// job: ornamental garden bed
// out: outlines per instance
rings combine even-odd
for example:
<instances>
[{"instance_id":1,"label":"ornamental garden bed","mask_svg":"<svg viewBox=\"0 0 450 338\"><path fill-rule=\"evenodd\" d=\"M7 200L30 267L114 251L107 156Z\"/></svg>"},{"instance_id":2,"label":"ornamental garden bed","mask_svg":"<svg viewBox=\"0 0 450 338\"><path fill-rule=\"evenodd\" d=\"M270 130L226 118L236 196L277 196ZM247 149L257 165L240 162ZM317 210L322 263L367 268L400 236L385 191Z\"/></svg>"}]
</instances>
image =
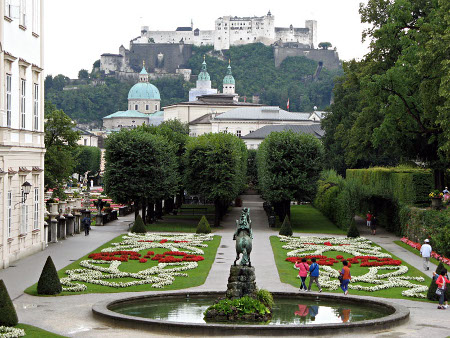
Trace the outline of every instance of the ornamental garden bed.
<instances>
[{"instance_id":1,"label":"ornamental garden bed","mask_svg":"<svg viewBox=\"0 0 450 338\"><path fill-rule=\"evenodd\" d=\"M416 243L408 240L404 238L403 237L401 241L394 241L394 243L401 247L402 247L416 255L421 257L420 250L420 243ZM450 259L441 256L435 253L434 253L437 258L433 257L430 257L430 262L438 266L441 260L445 268L449 271L450 271L450 265L445 263L450 261L448 260ZM412 247L412 243L416 244L418 245L413 246ZM440 261L439 259L440 256Z\"/></svg>"},{"instance_id":2,"label":"ornamental garden bed","mask_svg":"<svg viewBox=\"0 0 450 338\"><path fill-rule=\"evenodd\" d=\"M298 288L300 284L297 270L293 264L305 256L310 264L311 257L315 257L320 266L320 272L319 281L324 291L342 293L338 276L343 266L341 262L345 258L349 263L352 279L349 285L349 294L355 295L418 300L425 299L428 288L431 282L430 278L420 271L399 259L371 241L361 237L355 239L343 237L310 237L304 236L298 237L272 236L270 239L281 281L292 285ZM317 287L314 283L312 289L317 291ZM309 276L306 282L309 286Z\"/></svg>"},{"instance_id":3,"label":"ornamental garden bed","mask_svg":"<svg viewBox=\"0 0 450 338\"><path fill-rule=\"evenodd\" d=\"M220 236L192 234L170 233L148 233L144 235L130 233L116 238L57 272L63 286L63 292L59 295L68 295L90 293L107 293L185 289L191 287L202 285L205 281L216 255L217 249L220 243ZM25 290L28 294L37 295L36 284Z\"/></svg>"}]
</instances>

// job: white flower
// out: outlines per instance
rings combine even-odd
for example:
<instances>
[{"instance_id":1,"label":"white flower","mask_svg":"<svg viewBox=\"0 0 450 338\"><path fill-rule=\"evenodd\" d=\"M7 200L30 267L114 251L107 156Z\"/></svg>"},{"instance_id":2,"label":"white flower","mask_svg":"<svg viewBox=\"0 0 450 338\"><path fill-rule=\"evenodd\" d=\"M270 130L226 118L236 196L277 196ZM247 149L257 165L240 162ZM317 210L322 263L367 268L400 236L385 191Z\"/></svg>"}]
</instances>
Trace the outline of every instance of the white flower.
<instances>
[{"instance_id":1,"label":"white flower","mask_svg":"<svg viewBox=\"0 0 450 338\"><path fill-rule=\"evenodd\" d=\"M25 336L25 330L17 328L2 326L0 326L0 337L3 338L10 338L21 337Z\"/></svg>"}]
</instances>

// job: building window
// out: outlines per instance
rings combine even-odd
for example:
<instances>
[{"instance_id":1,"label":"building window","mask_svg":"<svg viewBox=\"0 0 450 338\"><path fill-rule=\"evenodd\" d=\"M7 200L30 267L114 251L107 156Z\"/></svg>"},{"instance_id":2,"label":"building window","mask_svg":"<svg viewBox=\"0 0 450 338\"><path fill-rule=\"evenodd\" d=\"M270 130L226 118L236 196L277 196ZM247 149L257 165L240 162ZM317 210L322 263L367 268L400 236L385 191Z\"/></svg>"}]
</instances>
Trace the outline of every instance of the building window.
<instances>
[{"instance_id":1,"label":"building window","mask_svg":"<svg viewBox=\"0 0 450 338\"><path fill-rule=\"evenodd\" d=\"M146 107L146 111L150 110L149 109L149 105L147 103Z\"/></svg>"},{"instance_id":2,"label":"building window","mask_svg":"<svg viewBox=\"0 0 450 338\"><path fill-rule=\"evenodd\" d=\"M7 237L10 238L11 238L12 223L12 191L8 191L7 196Z\"/></svg>"},{"instance_id":3,"label":"building window","mask_svg":"<svg viewBox=\"0 0 450 338\"><path fill-rule=\"evenodd\" d=\"M158 109L158 105L156 103L155 105L155 111L159 110Z\"/></svg>"},{"instance_id":4,"label":"building window","mask_svg":"<svg viewBox=\"0 0 450 338\"><path fill-rule=\"evenodd\" d=\"M21 204L21 229L20 233L23 234L27 233L28 223L28 205L24 204ZM22 201L25 197L24 193L22 190Z\"/></svg>"},{"instance_id":5,"label":"building window","mask_svg":"<svg viewBox=\"0 0 450 338\"><path fill-rule=\"evenodd\" d=\"M34 130L37 131L39 130L39 86L38 84L34 84L34 105L33 110L34 120L33 118L34 126Z\"/></svg>"},{"instance_id":6,"label":"building window","mask_svg":"<svg viewBox=\"0 0 450 338\"><path fill-rule=\"evenodd\" d=\"M21 0L20 3L20 25L23 25L21 26L26 27L27 24L26 19L27 21L26 8L26 0Z\"/></svg>"},{"instance_id":7,"label":"building window","mask_svg":"<svg viewBox=\"0 0 450 338\"><path fill-rule=\"evenodd\" d=\"M21 119L21 128L24 129L26 128L26 80L22 79L21 80L21 91L20 95L21 99L20 103Z\"/></svg>"},{"instance_id":8,"label":"building window","mask_svg":"<svg viewBox=\"0 0 450 338\"><path fill-rule=\"evenodd\" d=\"M12 76L9 74L7 74L6 77L6 102L7 122L7 127L11 128L11 117L12 113L11 109L12 99L12 90L11 92L12 84L11 86Z\"/></svg>"},{"instance_id":9,"label":"building window","mask_svg":"<svg viewBox=\"0 0 450 338\"><path fill-rule=\"evenodd\" d=\"M39 34L40 32L40 11L39 0L33 0L33 20L32 31L35 33Z\"/></svg>"},{"instance_id":10,"label":"building window","mask_svg":"<svg viewBox=\"0 0 450 338\"><path fill-rule=\"evenodd\" d=\"M34 217L33 230L35 230L39 229L39 188L35 188L34 191Z\"/></svg>"},{"instance_id":11,"label":"building window","mask_svg":"<svg viewBox=\"0 0 450 338\"><path fill-rule=\"evenodd\" d=\"M84 139L84 146L87 146L87 139Z\"/></svg>"},{"instance_id":12,"label":"building window","mask_svg":"<svg viewBox=\"0 0 450 338\"><path fill-rule=\"evenodd\" d=\"M237 130L236 132L236 136L241 137L241 130Z\"/></svg>"},{"instance_id":13,"label":"building window","mask_svg":"<svg viewBox=\"0 0 450 338\"><path fill-rule=\"evenodd\" d=\"M5 3L5 16L9 17L10 19L12 16L12 9L11 0L6 0Z\"/></svg>"},{"instance_id":14,"label":"building window","mask_svg":"<svg viewBox=\"0 0 450 338\"><path fill-rule=\"evenodd\" d=\"M136 112L138 109L138 105L136 103L135 108Z\"/></svg>"}]
</instances>

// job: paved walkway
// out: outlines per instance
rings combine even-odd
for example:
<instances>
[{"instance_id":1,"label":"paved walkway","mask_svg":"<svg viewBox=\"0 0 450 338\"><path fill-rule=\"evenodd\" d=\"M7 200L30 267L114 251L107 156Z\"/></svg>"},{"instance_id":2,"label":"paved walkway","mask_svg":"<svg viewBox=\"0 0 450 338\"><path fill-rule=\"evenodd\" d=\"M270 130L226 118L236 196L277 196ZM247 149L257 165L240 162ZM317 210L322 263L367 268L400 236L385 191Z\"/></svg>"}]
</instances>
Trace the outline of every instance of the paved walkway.
<instances>
[{"instance_id":1,"label":"paved walkway","mask_svg":"<svg viewBox=\"0 0 450 338\"><path fill-rule=\"evenodd\" d=\"M58 244L49 246L48 250L18 262L15 267L0 271L0 278L4 278L16 305L20 321L24 323L34 325L59 334L72 337L160 337L160 334L125 328L101 321L92 314L92 305L102 300L108 299L112 300L128 296L135 296L137 293L91 294L61 297L37 297L21 294L21 290L36 282L47 256L50 252L58 269L127 230L124 223L117 222L110 225L95 229L90 237L77 236ZM269 228L265 214L262 208L262 201L259 196L248 195L243 197L244 206L251 208L251 215L254 234L253 250L251 255L252 263L255 267L258 287L274 291L294 291L298 288L280 282L269 239L275 232ZM407 306L411 312L410 321L406 324L392 329L364 335L358 334L346 334L345 337L416 337L429 336L434 338L447 337L450 333L449 311L436 311L436 304L415 301L386 299L390 301ZM223 237L214 263L204 285L189 289L193 291L204 290L212 290L225 291L229 269L235 258L235 241L231 240L235 229L235 220L239 217L241 208L233 208L223 221L223 228L215 233ZM373 238L366 234L362 228L361 233L414 266L421 266L421 261L417 262L417 256L392 243L394 236L382 232ZM156 292L144 292L139 294L154 294ZM22 276L27 276L26 281Z\"/></svg>"}]
</instances>

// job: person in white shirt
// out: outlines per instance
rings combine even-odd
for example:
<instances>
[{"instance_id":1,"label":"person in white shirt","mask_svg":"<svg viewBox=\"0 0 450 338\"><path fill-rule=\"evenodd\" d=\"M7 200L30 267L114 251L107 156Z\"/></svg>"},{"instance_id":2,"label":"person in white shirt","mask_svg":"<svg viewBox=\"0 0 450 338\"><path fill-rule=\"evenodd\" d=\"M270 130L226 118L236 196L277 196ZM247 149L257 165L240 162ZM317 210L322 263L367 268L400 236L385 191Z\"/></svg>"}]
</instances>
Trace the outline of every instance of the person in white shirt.
<instances>
[{"instance_id":1,"label":"person in white shirt","mask_svg":"<svg viewBox=\"0 0 450 338\"><path fill-rule=\"evenodd\" d=\"M431 245L430 247L429 240L425 238L424 243L421 247L420 252L423 258L423 262L424 268L425 271L429 270L429 263L432 250Z\"/></svg>"}]
</instances>

